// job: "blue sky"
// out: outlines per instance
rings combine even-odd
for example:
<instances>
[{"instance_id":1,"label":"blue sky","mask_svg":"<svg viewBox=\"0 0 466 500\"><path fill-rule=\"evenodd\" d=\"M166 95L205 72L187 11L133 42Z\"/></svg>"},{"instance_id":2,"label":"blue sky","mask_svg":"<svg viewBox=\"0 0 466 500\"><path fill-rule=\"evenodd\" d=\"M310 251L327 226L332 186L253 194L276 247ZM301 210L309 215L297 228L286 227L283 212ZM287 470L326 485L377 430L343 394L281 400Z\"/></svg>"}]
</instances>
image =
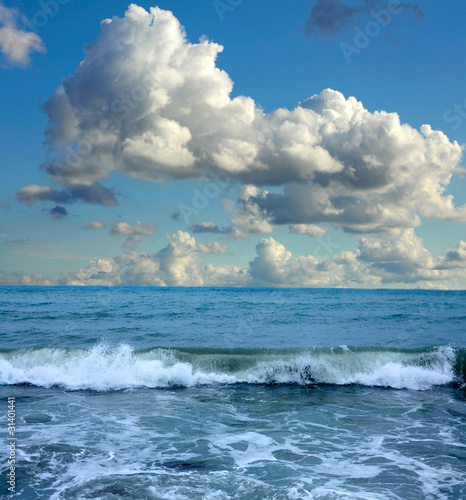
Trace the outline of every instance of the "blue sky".
<instances>
[{"instance_id":1,"label":"blue sky","mask_svg":"<svg viewBox=\"0 0 466 500\"><path fill-rule=\"evenodd\" d=\"M466 81L464 17L466 8L461 2L423 0L401 4L380 0L260 1L140 1L131 8L123 1L85 3L77 0L44 2L0 1L1 94L0 153L3 174L0 189L0 282L4 284L314 286L464 288L466 281L466 182L461 145L466 142ZM90 130L106 141L83 153L83 142ZM70 168L64 159L71 149L79 153L80 162ZM198 193L206 193L199 210L193 204ZM229 182L212 181L212 175L228 176ZM121 109L125 96L129 96L127 117ZM103 36L100 21L112 18ZM56 90L66 78L64 96ZM441 136L420 128L426 123ZM214 43L224 47L216 57ZM95 116L113 123L102 126Z\"/></svg>"}]
</instances>

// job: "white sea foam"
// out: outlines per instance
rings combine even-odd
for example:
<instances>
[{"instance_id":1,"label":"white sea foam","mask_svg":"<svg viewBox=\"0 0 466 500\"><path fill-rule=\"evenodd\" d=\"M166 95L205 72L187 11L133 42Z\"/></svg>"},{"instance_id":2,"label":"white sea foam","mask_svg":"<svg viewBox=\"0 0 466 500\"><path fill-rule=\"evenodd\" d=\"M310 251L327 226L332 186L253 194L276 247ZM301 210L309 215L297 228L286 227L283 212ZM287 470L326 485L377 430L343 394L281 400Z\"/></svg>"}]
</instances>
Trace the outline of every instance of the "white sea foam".
<instances>
[{"instance_id":1,"label":"white sea foam","mask_svg":"<svg viewBox=\"0 0 466 500\"><path fill-rule=\"evenodd\" d=\"M26 349L0 354L0 384L21 384L26 383L45 387L60 386L70 390L86 389L103 391L142 387L157 388L244 383L260 384L264 383L303 384L315 383L340 385L355 384L417 390L422 390L452 382L455 378L454 367L456 356L455 350L449 347L441 347L424 351L364 350L339 349L335 350L277 351L249 351L239 354L221 352L197 353L158 348L140 352L135 351L126 344L111 349L102 343L88 350L51 348Z\"/></svg>"}]
</instances>

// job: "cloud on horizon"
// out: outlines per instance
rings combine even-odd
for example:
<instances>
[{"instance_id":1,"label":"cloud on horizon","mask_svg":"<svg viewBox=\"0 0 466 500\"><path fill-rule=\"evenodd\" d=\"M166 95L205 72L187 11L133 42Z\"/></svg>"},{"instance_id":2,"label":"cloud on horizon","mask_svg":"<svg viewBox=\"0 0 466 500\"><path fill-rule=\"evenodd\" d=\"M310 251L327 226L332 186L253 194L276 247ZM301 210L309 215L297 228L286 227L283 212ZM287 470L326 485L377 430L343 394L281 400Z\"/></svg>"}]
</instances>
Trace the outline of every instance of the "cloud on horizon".
<instances>
[{"instance_id":1,"label":"cloud on horizon","mask_svg":"<svg viewBox=\"0 0 466 500\"><path fill-rule=\"evenodd\" d=\"M441 257L434 256L423 247L422 240L415 235L413 230L396 230L380 238L361 238L356 252L343 251L338 254L319 259L311 255L294 257L282 244L271 237L261 239L256 248L256 258L245 268L213 266L204 262L203 255L222 255L228 252L228 246L216 242L206 245L199 242L188 233L180 231L170 236L168 245L156 253L124 253L112 258L91 260L86 267L59 279L21 273L0 273L0 285L43 283L76 286L265 286L378 288L391 285L404 285L409 288L445 289L457 287L457 279L466 278L466 242L461 241Z\"/></svg>"}]
</instances>

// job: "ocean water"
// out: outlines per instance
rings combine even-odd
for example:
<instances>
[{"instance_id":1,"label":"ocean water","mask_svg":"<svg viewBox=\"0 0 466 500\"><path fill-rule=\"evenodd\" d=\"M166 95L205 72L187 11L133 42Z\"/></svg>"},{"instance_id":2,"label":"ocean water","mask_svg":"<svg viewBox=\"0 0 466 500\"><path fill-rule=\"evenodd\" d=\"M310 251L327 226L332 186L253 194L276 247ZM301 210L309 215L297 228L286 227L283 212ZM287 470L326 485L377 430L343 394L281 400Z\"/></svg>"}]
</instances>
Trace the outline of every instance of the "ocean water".
<instances>
[{"instance_id":1,"label":"ocean water","mask_svg":"<svg viewBox=\"0 0 466 500\"><path fill-rule=\"evenodd\" d=\"M0 498L54 499L466 499L465 385L466 363L466 292L310 289L78 288L4 287L0 289L1 340L0 345L0 433L5 444L1 463ZM15 397L16 437L16 494L7 491L8 398Z\"/></svg>"}]
</instances>

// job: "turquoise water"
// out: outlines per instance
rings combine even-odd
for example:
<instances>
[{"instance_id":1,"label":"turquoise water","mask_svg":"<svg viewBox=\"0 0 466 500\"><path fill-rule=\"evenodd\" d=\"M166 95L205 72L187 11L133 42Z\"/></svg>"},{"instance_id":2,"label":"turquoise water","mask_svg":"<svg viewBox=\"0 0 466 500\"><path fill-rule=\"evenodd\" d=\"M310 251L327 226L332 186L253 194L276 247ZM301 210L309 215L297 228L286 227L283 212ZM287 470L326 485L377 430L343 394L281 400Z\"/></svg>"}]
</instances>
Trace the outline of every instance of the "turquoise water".
<instances>
[{"instance_id":1,"label":"turquoise water","mask_svg":"<svg viewBox=\"0 0 466 500\"><path fill-rule=\"evenodd\" d=\"M17 466L16 489L18 497L53 499L283 499L294 498L445 499L465 497L466 447L465 436L466 292L253 289L87 288L23 288L0 288L1 343L0 348L0 391L4 407L0 412L0 427L7 442L7 397L16 397ZM0 478L0 493L8 499L6 449Z\"/></svg>"}]
</instances>

